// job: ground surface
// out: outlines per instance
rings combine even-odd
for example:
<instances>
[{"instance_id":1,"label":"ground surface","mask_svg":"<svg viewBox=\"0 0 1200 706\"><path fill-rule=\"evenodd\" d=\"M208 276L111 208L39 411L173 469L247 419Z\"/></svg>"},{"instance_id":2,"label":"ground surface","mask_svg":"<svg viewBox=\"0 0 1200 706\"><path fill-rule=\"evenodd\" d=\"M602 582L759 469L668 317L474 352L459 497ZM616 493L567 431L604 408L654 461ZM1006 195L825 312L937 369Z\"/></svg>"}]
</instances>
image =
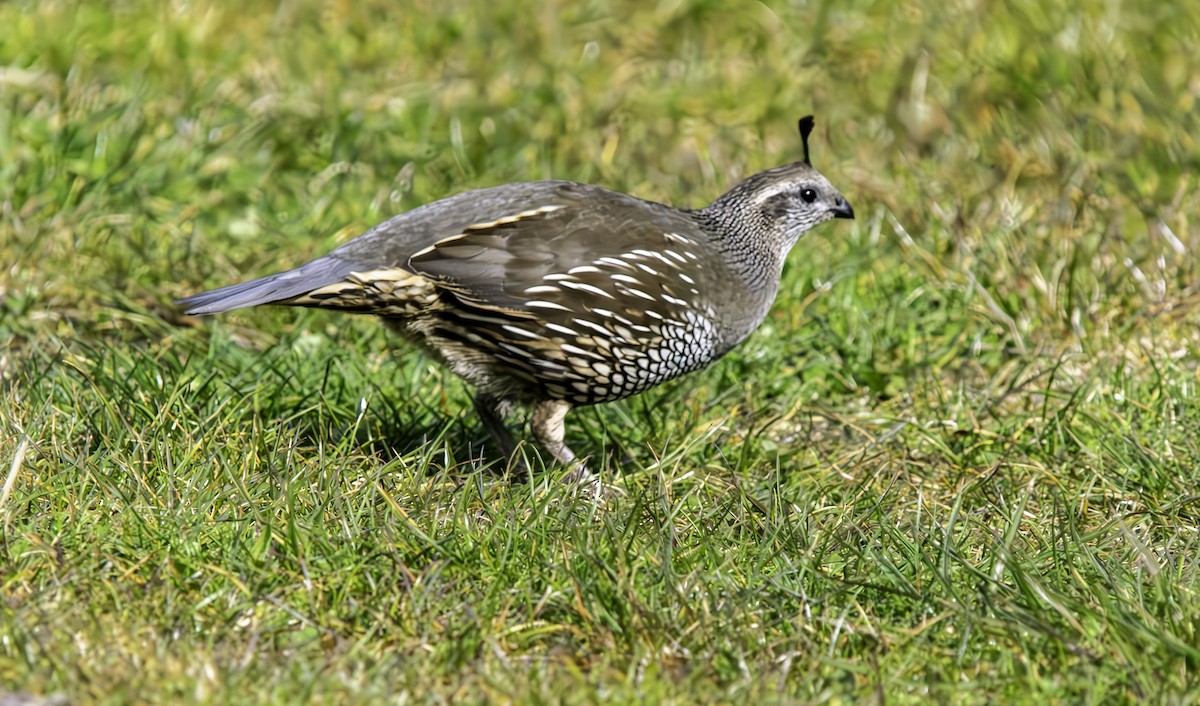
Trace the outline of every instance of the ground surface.
<instances>
[{"instance_id":1,"label":"ground surface","mask_svg":"<svg viewBox=\"0 0 1200 706\"><path fill-rule=\"evenodd\" d=\"M1200 659L1198 328L1200 22L1190 4L1055 0L753 3L479 2L473 3L247 2L11 2L0 5L0 589L0 689L85 703L912 703L1191 703ZM601 507L568 494L555 467L530 484L509 485L477 469L486 441L461 384L366 320L306 311L254 310L203 321L183 318L170 301L188 293L297 265L398 211L472 187L547 176L588 181L681 205L699 206L751 171L799 158L795 118L816 112L813 161L853 202L859 220L824 225L793 252L777 304L762 330L714 368L634 399L571 414L567 439L626 494Z\"/></svg>"}]
</instances>

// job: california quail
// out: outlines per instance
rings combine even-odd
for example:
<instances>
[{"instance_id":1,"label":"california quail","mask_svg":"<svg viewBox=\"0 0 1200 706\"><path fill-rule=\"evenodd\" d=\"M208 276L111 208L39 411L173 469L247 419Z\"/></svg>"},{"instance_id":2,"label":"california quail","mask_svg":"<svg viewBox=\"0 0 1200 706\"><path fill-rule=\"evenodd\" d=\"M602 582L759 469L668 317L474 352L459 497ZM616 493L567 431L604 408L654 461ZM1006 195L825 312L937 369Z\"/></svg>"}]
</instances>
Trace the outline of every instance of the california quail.
<instances>
[{"instance_id":1,"label":"california quail","mask_svg":"<svg viewBox=\"0 0 1200 706\"><path fill-rule=\"evenodd\" d=\"M543 449L564 464L576 458L564 442L563 417L572 407L621 399L712 363L748 336L761 323L773 302L787 252L811 228L831 218L853 218L852 206L810 165L808 143L814 120L809 115L799 121L805 160L754 174L703 209L679 209L586 184L564 181L517 183L461 193L393 217L324 256L292 270L180 299L189 314L213 314L263 304L316 307L381 316L392 329L422 346L475 388L475 408L507 459L517 447L503 420L514 403L533 405L532 434Z\"/></svg>"}]
</instances>

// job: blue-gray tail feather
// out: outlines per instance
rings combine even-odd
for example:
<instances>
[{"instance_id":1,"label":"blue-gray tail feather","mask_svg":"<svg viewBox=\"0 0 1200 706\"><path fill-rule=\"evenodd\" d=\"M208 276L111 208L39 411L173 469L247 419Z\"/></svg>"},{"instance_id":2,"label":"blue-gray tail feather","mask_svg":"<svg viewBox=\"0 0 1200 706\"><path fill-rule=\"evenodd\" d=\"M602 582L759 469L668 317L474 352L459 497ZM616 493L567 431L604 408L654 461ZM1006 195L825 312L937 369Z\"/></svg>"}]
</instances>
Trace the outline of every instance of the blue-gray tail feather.
<instances>
[{"instance_id":1,"label":"blue-gray tail feather","mask_svg":"<svg viewBox=\"0 0 1200 706\"><path fill-rule=\"evenodd\" d=\"M335 258L322 258L296 269L188 296L177 301L185 310L188 315L205 315L221 313L237 309L272 303L284 304L291 299L341 280L355 268Z\"/></svg>"}]
</instances>

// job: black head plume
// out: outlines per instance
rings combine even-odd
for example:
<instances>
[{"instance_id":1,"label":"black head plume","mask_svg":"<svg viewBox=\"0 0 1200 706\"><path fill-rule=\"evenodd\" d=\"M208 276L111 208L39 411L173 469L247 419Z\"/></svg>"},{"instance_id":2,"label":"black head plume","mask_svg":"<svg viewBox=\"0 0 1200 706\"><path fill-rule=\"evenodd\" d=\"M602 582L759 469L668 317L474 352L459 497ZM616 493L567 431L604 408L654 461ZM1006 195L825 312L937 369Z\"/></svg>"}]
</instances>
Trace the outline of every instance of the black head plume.
<instances>
[{"instance_id":1,"label":"black head plume","mask_svg":"<svg viewBox=\"0 0 1200 706\"><path fill-rule=\"evenodd\" d=\"M814 117L811 115L800 118L799 123L799 129L802 140L804 151L804 163L811 166L809 151L808 139L814 127Z\"/></svg>"}]
</instances>

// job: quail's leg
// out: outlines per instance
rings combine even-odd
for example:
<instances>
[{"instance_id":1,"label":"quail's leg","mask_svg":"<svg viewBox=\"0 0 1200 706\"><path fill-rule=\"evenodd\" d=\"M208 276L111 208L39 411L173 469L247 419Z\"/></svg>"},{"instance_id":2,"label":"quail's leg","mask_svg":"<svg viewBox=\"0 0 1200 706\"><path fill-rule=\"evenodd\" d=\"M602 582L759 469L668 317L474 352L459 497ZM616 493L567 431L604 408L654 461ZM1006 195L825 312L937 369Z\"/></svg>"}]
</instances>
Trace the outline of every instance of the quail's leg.
<instances>
[{"instance_id":1,"label":"quail's leg","mask_svg":"<svg viewBox=\"0 0 1200 706\"><path fill-rule=\"evenodd\" d=\"M572 407L570 403L559 400L545 400L536 404L533 410L531 425L532 434L540 447L550 454L560 463L566 465L576 461L576 456L565 443L564 438L565 433L564 420L566 415ZM575 463L575 469L567 476L567 480L592 485L595 480L582 461Z\"/></svg>"},{"instance_id":2,"label":"quail's leg","mask_svg":"<svg viewBox=\"0 0 1200 706\"><path fill-rule=\"evenodd\" d=\"M510 431L504 421L501 402L492 396L480 393L474 396L474 406L485 428L496 444L499 452L504 459L506 465L514 463L514 455L517 450L517 445ZM524 465L517 456L515 460L518 470L523 470Z\"/></svg>"},{"instance_id":3,"label":"quail's leg","mask_svg":"<svg viewBox=\"0 0 1200 706\"><path fill-rule=\"evenodd\" d=\"M564 441L565 432L564 423L565 416L571 408L571 403L559 400L545 400L536 404L533 410L531 425L532 434L541 448L553 456L556 461L565 465L574 460L576 456L567 446Z\"/></svg>"}]
</instances>

